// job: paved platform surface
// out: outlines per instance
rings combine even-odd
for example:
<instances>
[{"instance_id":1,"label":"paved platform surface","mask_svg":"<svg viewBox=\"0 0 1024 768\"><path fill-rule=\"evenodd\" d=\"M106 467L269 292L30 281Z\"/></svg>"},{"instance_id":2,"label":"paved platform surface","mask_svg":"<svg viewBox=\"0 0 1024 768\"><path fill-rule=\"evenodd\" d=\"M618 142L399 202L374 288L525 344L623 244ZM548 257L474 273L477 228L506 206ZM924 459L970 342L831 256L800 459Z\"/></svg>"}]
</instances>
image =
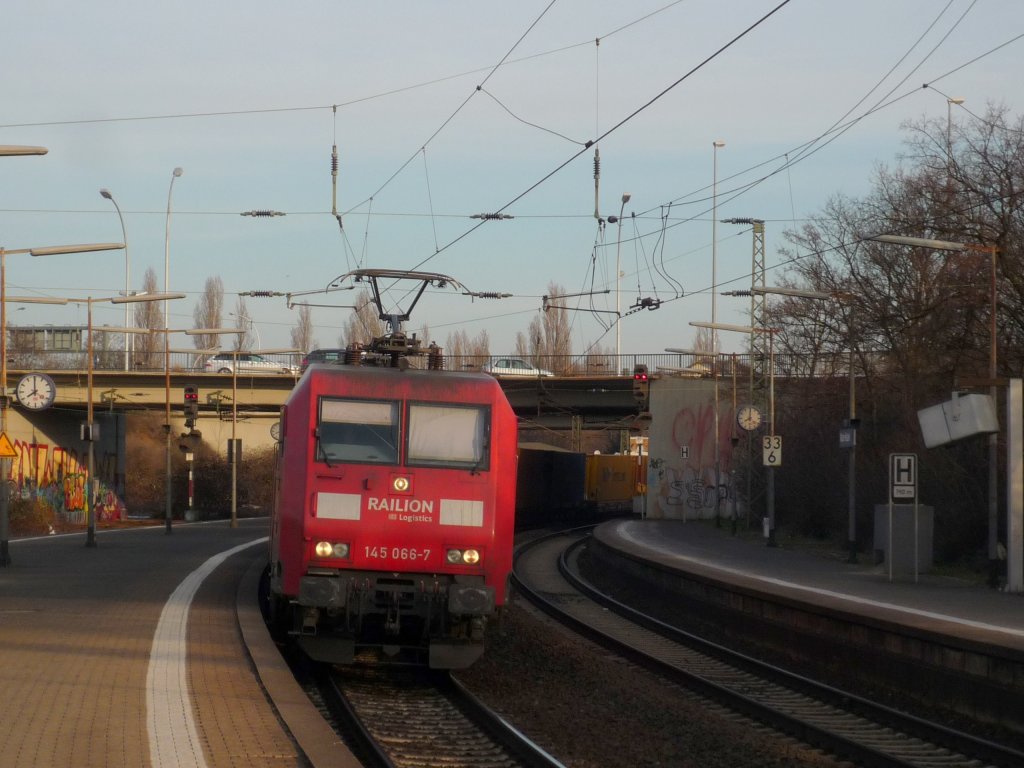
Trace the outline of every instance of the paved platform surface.
<instances>
[{"instance_id":1,"label":"paved platform surface","mask_svg":"<svg viewBox=\"0 0 1024 768\"><path fill-rule=\"evenodd\" d=\"M1007 593L952 578L922 574L918 576L893 574L892 581L885 564L878 566L864 562L852 565L843 558L780 547L766 547L763 540L732 537L727 526L720 528L706 522L649 520L613 520L598 527L593 535L602 542L642 559L758 590L783 595L799 601L857 613L929 631L1024 651L1024 595Z\"/></svg>"},{"instance_id":2,"label":"paved platform surface","mask_svg":"<svg viewBox=\"0 0 1024 768\"><path fill-rule=\"evenodd\" d=\"M257 576L266 555L267 520L243 521L234 529L225 523L177 525L169 536L162 525L153 528L97 532L95 548L87 548L82 534L10 542L11 565L0 572L0 768L111 766L288 766L357 765L294 685L259 618L255 596Z\"/></svg>"}]
</instances>

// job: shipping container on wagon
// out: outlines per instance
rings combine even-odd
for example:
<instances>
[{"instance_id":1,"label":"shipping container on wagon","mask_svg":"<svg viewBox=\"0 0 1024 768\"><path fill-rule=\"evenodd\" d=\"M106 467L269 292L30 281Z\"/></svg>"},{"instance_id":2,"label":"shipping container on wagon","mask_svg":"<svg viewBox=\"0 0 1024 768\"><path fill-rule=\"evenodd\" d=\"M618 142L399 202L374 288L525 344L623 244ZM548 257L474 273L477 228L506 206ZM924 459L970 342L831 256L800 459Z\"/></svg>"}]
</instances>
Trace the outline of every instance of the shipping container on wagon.
<instances>
[{"instance_id":1,"label":"shipping container on wagon","mask_svg":"<svg viewBox=\"0 0 1024 768\"><path fill-rule=\"evenodd\" d=\"M579 514L585 503L584 493L586 478L585 455L538 443L524 443L519 445L519 468L517 485L516 512L517 528L540 527L573 519Z\"/></svg>"},{"instance_id":2,"label":"shipping container on wagon","mask_svg":"<svg viewBox=\"0 0 1024 768\"><path fill-rule=\"evenodd\" d=\"M641 493L640 479L645 477L646 457L626 454L607 455L603 454L591 454L586 457L586 486L585 497L587 501L599 504L620 504L631 507L633 498Z\"/></svg>"}]
</instances>

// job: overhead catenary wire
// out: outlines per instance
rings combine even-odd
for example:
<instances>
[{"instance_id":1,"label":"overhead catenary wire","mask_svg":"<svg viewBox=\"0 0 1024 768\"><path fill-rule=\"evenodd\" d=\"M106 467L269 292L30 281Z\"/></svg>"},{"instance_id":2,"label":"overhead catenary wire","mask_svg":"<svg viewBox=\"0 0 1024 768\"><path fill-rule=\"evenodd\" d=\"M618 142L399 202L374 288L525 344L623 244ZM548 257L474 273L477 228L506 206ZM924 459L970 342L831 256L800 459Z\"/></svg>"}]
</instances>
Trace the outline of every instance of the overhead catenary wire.
<instances>
[{"instance_id":1,"label":"overhead catenary wire","mask_svg":"<svg viewBox=\"0 0 1024 768\"><path fill-rule=\"evenodd\" d=\"M501 213L558 173L574 161L592 145L607 137L635 118L674 89L753 31L787 5L792 0L783 0L779 4L762 16L654 96L620 120L582 149L575 153L495 211ZM486 222L480 222L447 243L434 254L425 258L411 268L415 270L465 238Z\"/></svg>"},{"instance_id":2,"label":"overhead catenary wire","mask_svg":"<svg viewBox=\"0 0 1024 768\"><path fill-rule=\"evenodd\" d=\"M268 107L248 109L118 116L102 118L77 118L63 120L0 124L0 128L45 127L130 122L194 119L311 111L323 111L340 107L349 107L475 75L492 70L495 65L489 65L386 90L365 96L335 103L279 107ZM505 61L506 65L524 63L593 44L592 38ZM686 0L675 1L601 35L605 38L613 36L664 12Z\"/></svg>"},{"instance_id":3,"label":"overhead catenary wire","mask_svg":"<svg viewBox=\"0 0 1024 768\"><path fill-rule=\"evenodd\" d=\"M785 159L786 162L783 164L782 168L786 168L787 172L791 169L792 165L790 162L791 158L795 163L796 159L795 158L787 157ZM440 215L433 211L433 206L431 206L431 210L430 214L433 218ZM436 232L435 235L435 250L437 245ZM662 255L664 258L664 245L662 251ZM414 214L417 215L424 215L422 214ZM403 215L401 214L394 214L397 215ZM383 213L379 215L384 215Z\"/></svg>"}]
</instances>

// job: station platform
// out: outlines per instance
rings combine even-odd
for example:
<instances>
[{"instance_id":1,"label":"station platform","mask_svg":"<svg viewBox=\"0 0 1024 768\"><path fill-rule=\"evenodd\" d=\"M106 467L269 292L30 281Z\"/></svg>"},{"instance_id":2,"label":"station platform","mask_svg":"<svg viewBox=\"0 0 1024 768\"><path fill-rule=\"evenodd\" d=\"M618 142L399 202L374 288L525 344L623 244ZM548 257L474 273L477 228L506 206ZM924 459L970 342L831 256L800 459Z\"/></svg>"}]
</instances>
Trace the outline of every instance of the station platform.
<instances>
[{"instance_id":1,"label":"station platform","mask_svg":"<svg viewBox=\"0 0 1024 768\"><path fill-rule=\"evenodd\" d=\"M1024 595L1002 592L955 578L925 574L890 574L885 564L868 563L864 554L856 565L846 562L845 556L832 556L784 547L767 547L764 540L732 536L727 522L720 529L707 521L651 520L630 519L609 521L595 528L594 537L600 543L631 558L726 583L751 592L771 594L791 602L867 617L872 621L902 626L914 631L953 638L966 643L1005 648L1012 657L1024 660Z\"/></svg>"},{"instance_id":2,"label":"station platform","mask_svg":"<svg viewBox=\"0 0 1024 768\"><path fill-rule=\"evenodd\" d=\"M59 535L10 541L11 564L0 572L0 768L37 768L49 766L196 766L359 766L295 683L259 616L257 596L258 577L266 558L267 520L241 520L235 529L224 522L196 524L175 523L169 535L162 523L139 528L96 531L96 547L85 547L85 534Z\"/></svg>"}]
</instances>

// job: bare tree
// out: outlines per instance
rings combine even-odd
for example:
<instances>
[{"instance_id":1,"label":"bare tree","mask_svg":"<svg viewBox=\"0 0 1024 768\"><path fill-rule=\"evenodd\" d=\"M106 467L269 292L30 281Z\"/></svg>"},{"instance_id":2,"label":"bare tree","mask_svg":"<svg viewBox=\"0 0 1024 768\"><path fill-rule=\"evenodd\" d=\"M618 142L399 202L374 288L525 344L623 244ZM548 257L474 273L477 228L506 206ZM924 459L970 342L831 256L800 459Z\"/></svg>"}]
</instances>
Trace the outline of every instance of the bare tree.
<instances>
[{"instance_id":1,"label":"bare tree","mask_svg":"<svg viewBox=\"0 0 1024 768\"><path fill-rule=\"evenodd\" d=\"M448 335L444 350L446 358L453 361L456 369L463 369L478 368L487 362L490 356L489 343L489 336L486 330L481 330L475 337L470 338L467 332L462 329Z\"/></svg>"},{"instance_id":2,"label":"bare tree","mask_svg":"<svg viewBox=\"0 0 1024 768\"><path fill-rule=\"evenodd\" d=\"M377 310L372 300L369 290L364 288L359 292L354 303L356 308L349 316L342 329L339 338L339 346L343 348L352 343L367 343L374 338L381 336L385 333L384 323L379 319Z\"/></svg>"},{"instance_id":3,"label":"bare tree","mask_svg":"<svg viewBox=\"0 0 1024 768\"><path fill-rule=\"evenodd\" d=\"M134 342L135 350L135 367L154 368L162 367L160 356L163 352L165 343L164 334L156 333L137 334ZM134 327L156 332L165 328L161 302L140 302L135 306ZM144 275L142 293L159 293L156 272L150 266Z\"/></svg>"},{"instance_id":4,"label":"bare tree","mask_svg":"<svg viewBox=\"0 0 1024 768\"><path fill-rule=\"evenodd\" d=\"M223 312L224 290L222 279L218 276L206 278L203 294L193 309L194 328L220 328L223 321ZM215 335L211 334L193 335L193 343L197 349L208 349L218 347L222 341Z\"/></svg>"},{"instance_id":5,"label":"bare tree","mask_svg":"<svg viewBox=\"0 0 1024 768\"><path fill-rule=\"evenodd\" d=\"M584 353L574 360L574 365L564 373L574 374L597 375L614 373L618 358L615 354L614 348L606 347L598 342L584 344Z\"/></svg>"},{"instance_id":6,"label":"bare tree","mask_svg":"<svg viewBox=\"0 0 1024 768\"><path fill-rule=\"evenodd\" d=\"M234 314L236 321L235 326L240 332L236 334L236 338L233 346L234 350L239 352L252 349L252 322L244 297L239 296L236 305Z\"/></svg>"},{"instance_id":7,"label":"bare tree","mask_svg":"<svg viewBox=\"0 0 1024 768\"><path fill-rule=\"evenodd\" d=\"M564 370L568 365L572 350L571 330L569 320L569 312L568 308L548 305L542 314L531 321L526 336L521 332L517 333L515 347L517 355L530 358L536 365L553 370ZM548 286L548 295L565 295L565 288L551 281Z\"/></svg>"},{"instance_id":8,"label":"bare tree","mask_svg":"<svg viewBox=\"0 0 1024 768\"><path fill-rule=\"evenodd\" d=\"M298 318L296 324L290 331L291 345L293 348L298 349L305 353L314 348L312 314L312 308L307 305L300 305L298 308Z\"/></svg>"},{"instance_id":9,"label":"bare tree","mask_svg":"<svg viewBox=\"0 0 1024 768\"><path fill-rule=\"evenodd\" d=\"M122 339L124 335L105 331L102 326L93 326L93 332L94 336L92 344L93 348L94 364L97 368L104 369L117 368L123 350Z\"/></svg>"},{"instance_id":10,"label":"bare tree","mask_svg":"<svg viewBox=\"0 0 1024 768\"><path fill-rule=\"evenodd\" d=\"M1004 108L990 107L984 116L963 121L921 120L908 124L907 150L895 168L878 168L870 192L862 198L835 197L799 231L785 233L792 247L781 253L789 263L788 286L835 294L834 303L791 298L771 302L770 323L779 330L776 347L802 354L815 378L795 377L780 417L799 466L821 465L821 474L789 485L784 476L778 490L780 507L825 509L836 468L828 469L829 454L819 450L827 437L816 432L823 424L836 424L849 413L855 380L860 455L880 466L890 450L905 450L920 433L915 410L947 398L955 383L984 375L989 364L993 321L996 325L998 376L1019 375L1024 366L1024 194L1024 118L1011 119ZM986 461L978 443L963 443L943 452L931 452L922 476L922 496L942 500L936 511L937 548L968 556L972 547L984 552L985 531L995 530L978 511L984 510ZM962 252L876 242L870 236L882 233L948 241L971 246ZM995 301L991 298L992 254L998 254ZM806 526L816 525L821 516L805 515ZM875 497L884 495L884 483L875 481ZM833 382L821 379L833 365ZM814 495L810 505L799 494Z\"/></svg>"}]
</instances>

